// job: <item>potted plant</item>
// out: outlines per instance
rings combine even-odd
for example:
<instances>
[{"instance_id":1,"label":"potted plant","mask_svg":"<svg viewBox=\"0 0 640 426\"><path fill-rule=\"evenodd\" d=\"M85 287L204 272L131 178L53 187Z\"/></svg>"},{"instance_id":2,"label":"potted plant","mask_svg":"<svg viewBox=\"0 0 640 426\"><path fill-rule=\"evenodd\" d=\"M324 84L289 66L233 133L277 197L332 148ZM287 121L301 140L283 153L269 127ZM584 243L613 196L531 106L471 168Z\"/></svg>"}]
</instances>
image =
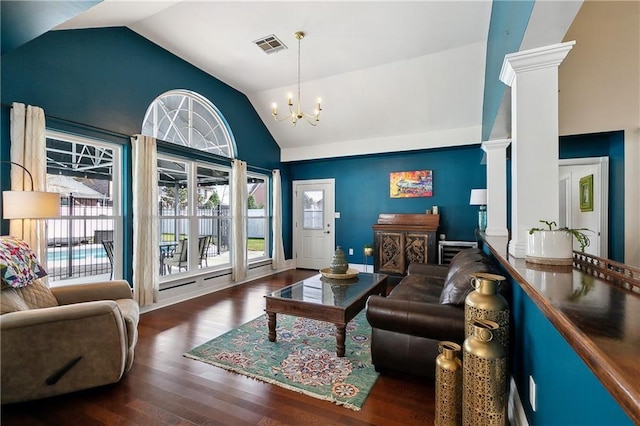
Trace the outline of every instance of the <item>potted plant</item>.
<instances>
[{"instance_id":1,"label":"potted plant","mask_svg":"<svg viewBox=\"0 0 640 426\"><path fill-rule=\"evenodd\" d=\"M373 256L373 251L374 249L373 244L367 243L368 244L364 244L364 255L368 257Z\"/></svg>"},{"instance_id":2,"label":"potted plant","mask_svg":"<svg viewBox=\"0 0 640 426\"><path fill-rule=\"evenodd\" d=\"M585 247L589 246L590 242L589 237L582 231L590 231L586 228L570 229L566 227L558 228L556 222L550 221L540 220L540 222L546 225L546 228L530 228L527 243L526 260L529 262L550 265L571 265L573 254L573 237L577 240L580 246L580 251L584 251Z\"/></svg>"}]
</instances>

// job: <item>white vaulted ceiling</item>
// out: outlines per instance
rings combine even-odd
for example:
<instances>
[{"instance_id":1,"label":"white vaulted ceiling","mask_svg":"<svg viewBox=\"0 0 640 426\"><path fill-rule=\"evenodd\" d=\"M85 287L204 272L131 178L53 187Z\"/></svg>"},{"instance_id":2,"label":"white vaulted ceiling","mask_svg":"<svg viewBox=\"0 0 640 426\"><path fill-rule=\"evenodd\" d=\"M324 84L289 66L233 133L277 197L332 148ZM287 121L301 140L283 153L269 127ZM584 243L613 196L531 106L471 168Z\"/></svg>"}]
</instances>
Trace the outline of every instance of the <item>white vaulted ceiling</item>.
<instances>
[{"instance_id":1,"label":"white vaulted ceiling","mask_svg":"<svg viewBox=\"0 0 640 426\"><path fill-rule=\"evenodd\" d=\"M283 161L479 143L481 139L482 104L487 36L491 11L491 1L359 1L283 2L261 1L134 1L106 0L61 25L57 29L121 26L127 27L245 94L248 98L281 148ZM312 113L317 96L323 99L322 119L316 128L302 121L294 128L286 122L277 123L272 120L270 104L276 101L283 113L287 94L295 91L297 72L297 42L292 35L300 29L307 34L302 43L302 108ZM267 56L252 41L274 33L290 48Z\"/></svg>"}]
</instances>

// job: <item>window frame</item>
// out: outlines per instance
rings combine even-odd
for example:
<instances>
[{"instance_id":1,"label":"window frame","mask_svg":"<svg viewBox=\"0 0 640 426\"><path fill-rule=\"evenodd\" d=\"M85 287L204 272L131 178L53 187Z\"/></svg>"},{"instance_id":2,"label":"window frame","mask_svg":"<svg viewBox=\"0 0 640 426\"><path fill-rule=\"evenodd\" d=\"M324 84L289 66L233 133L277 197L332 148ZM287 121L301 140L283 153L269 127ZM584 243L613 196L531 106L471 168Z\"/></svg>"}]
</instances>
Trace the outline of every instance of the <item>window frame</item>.
<instances>
[{"instance_id":1,"label":"window frame","mask_svg":"<svg viewBox=\"0 0 640 426\"><path fill-rule=\"evenodd\" d=\"M172 154L162 151L158 151L157 156L158 160L171 161L179 162L185 164L187 180L186 184L187 192L187 202L186 215L170 216L158 216L158 226L162 227L161 220L165 219L170 219L187 220L188 238L187 270L160 276L160 283L165 283L188 276L199 275L205 273L230 269L232 265L230 254L227 263L202 266L199 266L199 256L194 254L199 254L198 239L190 236L195 235L199 236L200 221L204 218L199 214L198 197L198 168L203 168L222 171L231 176L231 167L222 165L214 162L206 162L201 159L189 158L185 156ZM218 220L228 220L230 225L232 219L231 216L217 216ZM229 193L232 191L230 178L229 180ZM229 243L229 251L233 243L230 238ZM204 216L205 219L211 216Z\"/></svg>"},{"instance_id":2,"label":"window frame","mask_svg":"<svg viewBox=\"0 0 640 426\"><path fill-rule=\"evenodd\" d=\"M218 156L232 159L236 157L236 146L233 134L225 118L213 103L199 93L183 89L175 89L166 92L155 98L146 111L142 124L141 133L172 144L186 147ZM163 107L163 99L176 96L183 97L181 104L187 101L188 105L186 108L181 106L173 110L165 110L162 116L159 111ZM185 111L188 118L183 132L175 122L181 111ZM198 116L208 127L209 131L203 134L195 124L194 116ZM194 133L199 134L202 140L211 142L210 147L196 146ZM159 126L165 118L170 122L167 129L161 136ZM193 107L197 105L210 115L211 122ZM177 142L174 137L168 138L172 129L182 142ZM220 129L223 137L219 138L216 134L216 129ZM206 139L209 134L213 135L213 140ZM220 139L224 139L225 145L219 143ZM168 116L170 112L175 112L173 117ZM151 127L151 133L145 127Z\"/></svg>"},{"instance_id":3,"label":"window frame","mask_svg":"<svg viewBox=\"0 0 640 426\"><path fill-rule=\"evenodd\" d=\"M247 242L247 263L250 265L261 262L270 258L269 250L270 246L271 234L271 198L270 185L272 177L266 174L247 170L247 185L249 185L249 180L253 178L262 180L264 187L264 202L263 207L264 215L252 217L250 218L261 218L263 222L264 238L264 251L263 255L252 258L249 256L248 241ZM246 217L248 222L244 225L247 227L247 241L249 238L249 223L250 217L247 210ZM246 209L249 210L248 204Z\"/></svg>"},{"instance_id":4,"label":"window frame","mask_svg":"<svg viewBox=\"0 0 640 426\"><path fill-rule=\"evenodd\" d=\"M123 145L100 138L70 133L47 127L45 131L45 138L75 144L87 145L112 151L111 168L111 196L112 210L111 215L69 215L54 219L48 219L46 223L47 233L47 239L49 239L49 230L54 221L75 220L95 220L96 218L113 220L113 240L114 244L113 251L112 279L122 279L124 266L124 240L123 187L122 183L123 173ZM67 279L49 280L51 286L68 284L70 281L88 283L103 281L102 274L96 274ZM47 170L49 167L49 146L46 150ZM72 152L70 156L75 157L76 153ZM47 171L47 175L52 174Z\"/></svg>"}]
</instances>

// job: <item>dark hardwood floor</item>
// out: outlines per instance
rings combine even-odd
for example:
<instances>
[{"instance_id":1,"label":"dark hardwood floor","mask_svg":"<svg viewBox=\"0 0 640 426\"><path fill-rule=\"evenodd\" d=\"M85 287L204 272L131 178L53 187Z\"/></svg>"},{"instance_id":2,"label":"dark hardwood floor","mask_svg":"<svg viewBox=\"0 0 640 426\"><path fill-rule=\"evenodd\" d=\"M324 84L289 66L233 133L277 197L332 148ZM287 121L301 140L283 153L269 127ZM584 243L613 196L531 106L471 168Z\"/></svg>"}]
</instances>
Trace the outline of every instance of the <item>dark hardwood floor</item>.
<instances>
[{"instance_id":1,"label":"dark hardwood floor","mask_svg":"<svg viewBox=\"0 0 640 426\"><path fill-rule=\"evenodd\" d=\"M264 294L314 274L314 271L292 270L141 315L134 366L119 383L76 393L37 401L2 406L1 419L2 426L17 425L223 425L353 425L434 424L434 386L432 381L391 373L380 376L362 409L358 412L183 357L183 353L262 314L264 309Z\"/></svg>"}]
</instances>

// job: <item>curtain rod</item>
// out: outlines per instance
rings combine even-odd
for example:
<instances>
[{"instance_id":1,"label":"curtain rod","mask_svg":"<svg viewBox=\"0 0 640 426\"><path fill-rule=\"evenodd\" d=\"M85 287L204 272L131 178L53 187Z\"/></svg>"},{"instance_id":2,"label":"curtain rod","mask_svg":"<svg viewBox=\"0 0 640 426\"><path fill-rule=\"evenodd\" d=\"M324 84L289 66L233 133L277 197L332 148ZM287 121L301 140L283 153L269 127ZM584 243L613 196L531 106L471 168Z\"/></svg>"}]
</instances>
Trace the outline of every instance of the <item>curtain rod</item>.
<instances>
[{"instance_id":1,"label":"curtain rod","mask_svg":"<svg viewBox=\"0 0 640 426\"><path fill-rule=\"evenodd\" d=\"M258 166L254 166L250 165L247 162L247 169L252 169L266 172L271 173L275 170L278 170L276 169L271 169L263 168ZM233 161L235 160L244 161L237 158L235 159L231 159L230 163L233 165Z\"/></svg>"},{"instance_id":2,"label":"curtain rod","mask_svg":"<svg viewBox=\"0 0 640 426\"><path fill-rule=\"evenodd\" d=\"M271 173L276 169L268 169L256 166L252 166L248 165L246 166L250 169L255 169L261 171L263 171Z\"/></svg>"}]
</instances>

